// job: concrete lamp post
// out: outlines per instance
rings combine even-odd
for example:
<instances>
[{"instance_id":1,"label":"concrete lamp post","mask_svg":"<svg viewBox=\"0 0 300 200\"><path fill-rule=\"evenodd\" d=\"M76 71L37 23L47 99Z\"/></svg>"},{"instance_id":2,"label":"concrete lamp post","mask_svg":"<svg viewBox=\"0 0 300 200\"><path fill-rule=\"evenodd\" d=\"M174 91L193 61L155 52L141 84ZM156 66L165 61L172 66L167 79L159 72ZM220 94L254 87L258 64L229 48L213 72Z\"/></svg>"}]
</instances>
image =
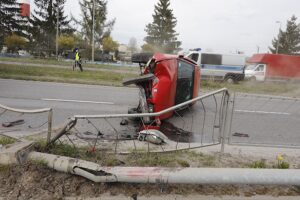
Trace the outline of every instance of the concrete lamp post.
<instances>
[{"instance_id":1,"label":"concrete lamp post","mask_svg":"<svg viewBox=\"0 0 300 200\"><path fill-rule=\"evenodd\" d=\"M279 44L279 43L281 36L281 31L280 33L281 29L281 25L282 25L281 21L276 21L277 24L280 24L279 30L279 34L277 43L276 48L276 54L278 54Z\"/></svg>"}]
</instances>

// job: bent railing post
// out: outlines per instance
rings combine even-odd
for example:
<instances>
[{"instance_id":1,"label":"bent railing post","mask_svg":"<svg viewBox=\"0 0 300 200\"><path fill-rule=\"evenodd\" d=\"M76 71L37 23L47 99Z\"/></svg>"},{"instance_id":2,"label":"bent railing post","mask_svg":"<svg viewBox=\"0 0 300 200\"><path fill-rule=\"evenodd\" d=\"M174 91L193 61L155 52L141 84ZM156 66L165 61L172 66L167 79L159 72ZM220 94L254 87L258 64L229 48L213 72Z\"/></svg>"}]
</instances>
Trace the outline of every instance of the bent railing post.
<instances>
[{"instance_id":1,"label":"bent railing post","mask_svg":"<svg viewBox=\"0 0 300 200\"><path fill-rule=\"evenodd\" d=\"M48 129L47 140L47 144L50 142L52 130L53 111L54 110L50 109L48 115Z\"/></svg>"},{"instance_id":2,"label":"bent railing post","mask_svg":"<svg viewBox=\"0 0 300 200\"><path fill-rule=\"evenodd\" d=\"M230 95L229 94L227 90L224 95L223 101L221 103L221 111L220 115L221 119L220 129L221 135L220 134L221 140L221 151L222 155L224 153L226 138L227 120L228 111L228 107Z\"/></svg>"}]
</instances>

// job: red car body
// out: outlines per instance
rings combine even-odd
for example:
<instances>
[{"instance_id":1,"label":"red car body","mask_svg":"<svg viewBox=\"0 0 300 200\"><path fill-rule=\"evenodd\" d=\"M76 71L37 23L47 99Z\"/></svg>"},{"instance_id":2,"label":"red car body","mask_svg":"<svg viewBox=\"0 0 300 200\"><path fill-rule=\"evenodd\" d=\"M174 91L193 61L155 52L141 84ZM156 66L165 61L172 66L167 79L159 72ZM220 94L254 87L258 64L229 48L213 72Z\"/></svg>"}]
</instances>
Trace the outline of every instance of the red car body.
<instances>
[{"instance_id":1,"label":"red car body","mask_svg":"<svg viewBox=\"0 0 300 200\"><path fill-rule=\"evenodd\" d=\"M152 56L151 62L145 69L143 74L147 74L152 73L155 77L152 79L150 84L146 84L143 86L145 90L148 107L151 107L150 112L158 112L166 109L173 106L184 102L194 98L198 96L198 92L200 83L200 69L197 64L193 61L182 56L170 55L157 53ZM157 117L161 120L166 119L172 116L174 112L170 112Z\"/></svg>"}]
</instances>

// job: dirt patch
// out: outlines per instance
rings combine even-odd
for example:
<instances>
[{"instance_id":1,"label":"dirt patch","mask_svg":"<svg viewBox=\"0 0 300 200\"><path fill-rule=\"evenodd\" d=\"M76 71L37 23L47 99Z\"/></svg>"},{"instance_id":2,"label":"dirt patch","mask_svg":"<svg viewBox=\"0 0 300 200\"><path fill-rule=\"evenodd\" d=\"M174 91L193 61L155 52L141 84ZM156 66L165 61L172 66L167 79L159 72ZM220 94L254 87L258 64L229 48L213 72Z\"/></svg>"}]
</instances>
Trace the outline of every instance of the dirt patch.
<instances>
[{"instance_id":1,"label":"dirt patch","mask_svg":"<svg viewBox=\"0 0 300 200\"><path fill-rule=\"evenodd\" d=\"M219 196L223 195L242 196L266 195L279 196L295 196L300 195L300 188L293 186L288 187L284 186L277 187L273 186L262 186L256 185L252 186L246 185L225 185L172 185L150 184L134 184L112 183L108 184L102 183L95 183L80 177L54 171L42 166L38 166L32 163L28 163L21 166L12 166L5 171L0 171L0 195L6 199L60 199L64 197L99 197L103 194L109 194L113 196L122 194L126 196L130 196L134 195L141 196L146 196L166 194L175 194L186 195L190 194L213 195Z\"/></svg>"}]
</instances>

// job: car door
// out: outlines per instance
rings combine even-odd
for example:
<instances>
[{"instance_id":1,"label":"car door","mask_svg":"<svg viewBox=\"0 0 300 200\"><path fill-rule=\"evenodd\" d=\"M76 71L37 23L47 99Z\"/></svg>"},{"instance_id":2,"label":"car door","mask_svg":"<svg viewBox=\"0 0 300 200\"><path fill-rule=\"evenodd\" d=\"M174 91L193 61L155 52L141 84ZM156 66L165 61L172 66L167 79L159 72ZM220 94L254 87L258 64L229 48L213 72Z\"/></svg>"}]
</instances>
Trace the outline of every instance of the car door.
<instances>
[{"instance_id":1,"label":"car door","mask_svg":"<svg viewBox=\"0 0 300 200\"><path fill-rule=\"evenodd\" d=\"M195 66L182 60L179 60L178 63L178 70L177 77L176 92L175 103L176 105L184 102L189 100L193 98L194 77L195 70Z\"/></svg>"},{"instance_id":2,"label":"car door","mask_svg":"<svg viewBox=\"0 0 300 200\"><path fill-rule=\"evenodd\" d=\"M264 64L259 64L255 70L255 74L254 72L257 81L265 81L266 65Z\"/></svg>"}]
</instances>

